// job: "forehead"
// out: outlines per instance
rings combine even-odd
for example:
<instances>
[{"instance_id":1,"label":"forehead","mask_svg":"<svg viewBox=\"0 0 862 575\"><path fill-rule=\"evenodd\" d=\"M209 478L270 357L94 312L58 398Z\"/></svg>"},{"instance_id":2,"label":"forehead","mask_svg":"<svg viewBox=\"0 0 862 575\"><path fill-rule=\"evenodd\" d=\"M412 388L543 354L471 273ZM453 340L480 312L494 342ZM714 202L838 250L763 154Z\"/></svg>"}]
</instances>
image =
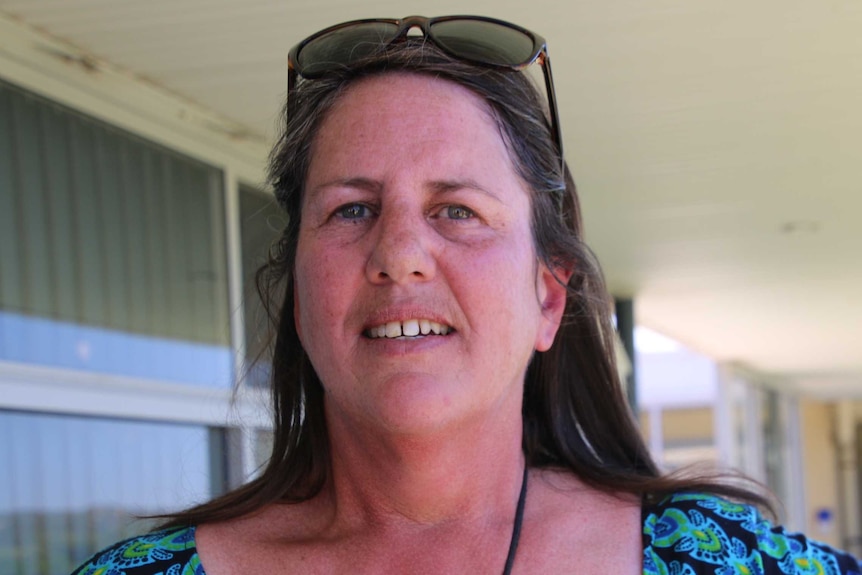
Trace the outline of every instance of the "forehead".
<instances>
[{"instance_id":1,"label":"forehead","mask_svg":"<svg viewBox=\"0 0 862 575\"><path fill-rule=\"evenodd\" d=\"M383 108L391 102L399 102L404 106L417 104L427 105L431 102L435 107L449 107L454 113L459 109L465 109L474 114L479 112L491 118L489 105L476 93L452 80L433 76L425 73L402 71L375 74L355 81L345 89L333 106L332 113L348 107L353 107L369 102L372 108ZM371 100L365 100L368 95Z\"/></svg>"},{"instance_id":2,"label":"forehead","mask_svg":"<svg viewBox=\"0 0 862 575\"><path fill-rule=\"evenodd\" d=\"M358 168L357 163L369 169L399 162L410 162L416 167L506 171L507 175L515 176L508 148L490 106L478 95L454 82L420 74L399 72L375 76L358 81L347 89L333 105L322 122L312 147L309 179L328 169Z\"/></svg>"}]
</instances>

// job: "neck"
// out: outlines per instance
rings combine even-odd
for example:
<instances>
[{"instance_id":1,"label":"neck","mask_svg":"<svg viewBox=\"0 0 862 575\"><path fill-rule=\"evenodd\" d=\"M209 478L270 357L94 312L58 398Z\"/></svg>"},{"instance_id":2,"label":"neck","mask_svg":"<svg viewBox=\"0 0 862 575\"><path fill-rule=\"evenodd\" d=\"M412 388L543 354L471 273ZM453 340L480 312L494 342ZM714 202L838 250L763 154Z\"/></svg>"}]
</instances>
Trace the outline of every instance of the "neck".
<instances>
[{"instance_id":1,"label":"neck","mask_svg":"<svg viewBox=\"0 0 862 575\"><path fill-rule=\"evenodd\" d=\"M511 525L523 477L524 461L521 445L521 420L517 417L509 421L504 418L494 418L433 433L401 434L385 433L359 425L344 425L343 420L329 417L332 452L332 476L326 492L330 498L336 520L386 527L422 527L463 523Z\"/></svg>"}]
</instances>

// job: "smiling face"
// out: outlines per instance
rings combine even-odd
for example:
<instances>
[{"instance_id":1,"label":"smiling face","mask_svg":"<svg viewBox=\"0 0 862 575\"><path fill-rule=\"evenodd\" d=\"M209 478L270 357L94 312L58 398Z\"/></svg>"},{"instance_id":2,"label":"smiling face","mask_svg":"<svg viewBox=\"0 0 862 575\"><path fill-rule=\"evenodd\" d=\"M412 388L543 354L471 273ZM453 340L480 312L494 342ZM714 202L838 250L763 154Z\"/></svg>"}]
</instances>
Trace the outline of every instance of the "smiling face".
<instances>
[{"instance_id":1,"label":"smiling face","mask_svg":"<svg viewBox=\"0 0 862 575\"><path fill-rule=\"evenodd\" d=\"M527 186L515 173L505 145L486 105L476 95L453 83L420 75L392 74L359 81L343 95L325 119L315 141L303 198L295 274L295 317L300 338L325 389L327 417L412 433L483 416L519 419L524 373L534 350L546 350L553 341L565 301L565 291L536 258L530 226L530 200Z\"/></svg>"}]
</instances>

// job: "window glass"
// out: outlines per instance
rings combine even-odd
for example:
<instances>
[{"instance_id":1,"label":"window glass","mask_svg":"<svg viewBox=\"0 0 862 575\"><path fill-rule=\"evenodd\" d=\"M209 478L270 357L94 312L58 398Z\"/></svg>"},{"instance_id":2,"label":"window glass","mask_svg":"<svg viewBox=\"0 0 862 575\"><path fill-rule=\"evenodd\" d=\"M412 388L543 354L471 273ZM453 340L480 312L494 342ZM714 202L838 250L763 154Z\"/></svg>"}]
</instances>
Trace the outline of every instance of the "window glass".
<instances>
[{"instance_id":1,"label":"window glass","mask_svg":"<svg viewBox=\"0 0 862 575\"><path fill-rule=\"evenodd\" d=\"M0 359L223 387L231 384L223 187L219 170L0 82Z\"/></svg>"},{"instance_id":2,"label":"window glass","mask_svg":"<svg viewBox=\"0 0 862 575\"><path fill-rule=\"evenodd\" d=\"M274 434L272 430L264 429L254 430L253 455L253 460L256 469L263 469L268 463L271 457L274 444Z\"/></svg>"},{"instance_id":3,"label":"window glass","mask_svg":"<svg viewBox=\"0 0 862 575\"><path fill-rule=\"evenodd\" d=\"M211 497L215 473L211 470L207 428L172 424L123 421L0 411L0 574L19 575L67 573L96 551L118 540L145 531L154 523L150 520L138 520L136 516L175 511Z\"/></svg>"},{"instance_id":4,"label":"window glass","mask_svg":"<svg viewBox=\"0 0 862 575\"><path fill-rule=\"evenodd\" d=\"M260 356L266 348L269 332L267 318L255 285L255 273L267 260L270 248L280 235L287 222L287 216L278 205L273 196L244 186L240 191L240 214L242 246L242 258L245 328L246 364L249 368L246 374L246 384L260 386L268 384L269 365L265 358Z\"/></svg>"},{"instance_id":5,"label":"window glass","mask_svg":"<svg viewBox=\"0 0 862 575\"><path fill-rule=\"evenodd\" d=\"M789 466L787 459L787 425L781 407L781 396L775 391L767 389L764 393L761 409L761 421L763 436L763 456L767 485L780 501L789 501L788 487L786 473Z\"/></svg>"}]
</instances>

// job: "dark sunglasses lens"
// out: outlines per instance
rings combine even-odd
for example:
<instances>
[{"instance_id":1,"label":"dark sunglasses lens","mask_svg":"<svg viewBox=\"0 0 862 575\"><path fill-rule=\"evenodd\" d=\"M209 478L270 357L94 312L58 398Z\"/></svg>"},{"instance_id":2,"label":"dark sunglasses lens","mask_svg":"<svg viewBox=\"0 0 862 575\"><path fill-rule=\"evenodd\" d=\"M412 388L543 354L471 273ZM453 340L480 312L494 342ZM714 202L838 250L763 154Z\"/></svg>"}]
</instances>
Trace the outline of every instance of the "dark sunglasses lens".
<instances>
[{"instance_id":1,"label":"dark sunglasses lens","mask_svg":"<svg viewBox=\"0 0 862 575\"><path fill-rule=\"evenodd\" d=\"M526 34L516 29L497 23L465 19L435 22L431 28L431 33L438 45L452 54L465 59L480 63L505 66L516 66L529 63L536 55L533 40Z\"/></svg>"},{"instance_id":2,"label":"dark sunglasses lens","mask_svg":"<svg viewBox=\"0 0 862 575\"><path fill-rule=\"evenodd\" d=\"M399 29L396 24L381 22L371 22L352 25L324 34L308 42L297 55L298 65L300 72L304 77L309 78L351 63L373 54L391 41Z\"/></svg>"}]
</instances>

